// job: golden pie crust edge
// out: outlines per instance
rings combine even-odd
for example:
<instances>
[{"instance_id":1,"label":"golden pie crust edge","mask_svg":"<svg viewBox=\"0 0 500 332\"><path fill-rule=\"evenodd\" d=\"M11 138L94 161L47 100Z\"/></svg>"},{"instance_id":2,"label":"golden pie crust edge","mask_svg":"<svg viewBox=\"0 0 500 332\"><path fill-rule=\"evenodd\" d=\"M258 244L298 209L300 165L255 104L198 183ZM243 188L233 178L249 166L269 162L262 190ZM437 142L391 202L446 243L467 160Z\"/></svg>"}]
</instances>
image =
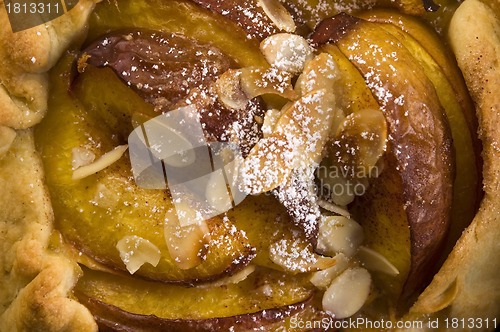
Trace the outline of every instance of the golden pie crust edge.
<instances>
[{"instance_id":1,"label":"golden pie crust edge","mask_svg":"<svg viewBox=\"0 0 500 332\"><path fill-rule=\"evenodd\" d=\"M97 331L97 326L90 312L82 305L68 296L82 272L77 264L62 256L51 254L46 250L53 225L53 213L45 185L41 160L35 150L32 127L42 119L47 109L48 89L48 71L57 61L70 44L86 32L87 19L94 6L94 0L82 0L68 13L46 24L16 33L12 33L3 1L0 0L0 277L0 331Z\"/></svg>"},{"instance_id":2,"label":"golden pie crust edge","mask_svg":"<svg viewBox=\"0 0 500 332\"><path fill-rule=\"evenodd\" d=\"M464 232L439 272L435 276L432 282L422 294L411 310L413 315L428 314L444 309L441 313L433 315L461 318L500 318L500 141L500 3L494 1L484 2L477 0L466 0L456 11L450 24L449 35L451 45L472 97L475 103L479 124L479 136L483 145L483 184L484 196L479 210L471 224Z\"/></svg>"},{"instance_id":3,"label":"golden pie crust edge","mask_svg":"<svg viewBox=\"0 0 500 332\"><path fill-rule=\"evenodd\" d=\"M69 296L81 272L77 264L62 256L50 253L46 249L53 224L53 214L45 185L41 160L35 150L31 127L40 121L46 112L48 95L47 71L53 66L70 43L86 31L86 23L96 1L82 0L70 12L47 24L12 34L2 0L0 0L0 276L0 331L96 331L97 327L89 311ZM497 90L500 85L500 20L494 15L498 11L477 0L466 0L455 13L450 28L450 38L457 60L476 105L480 128L479 134L484 146L483 154L484 166L483 171L485 195L475 219L465 231L441 269L410 311L407 319L438 316L473 318L500 318L500 261L498 257L500 250L500 145L500 96Z\"/></svg>"}]
</instances>

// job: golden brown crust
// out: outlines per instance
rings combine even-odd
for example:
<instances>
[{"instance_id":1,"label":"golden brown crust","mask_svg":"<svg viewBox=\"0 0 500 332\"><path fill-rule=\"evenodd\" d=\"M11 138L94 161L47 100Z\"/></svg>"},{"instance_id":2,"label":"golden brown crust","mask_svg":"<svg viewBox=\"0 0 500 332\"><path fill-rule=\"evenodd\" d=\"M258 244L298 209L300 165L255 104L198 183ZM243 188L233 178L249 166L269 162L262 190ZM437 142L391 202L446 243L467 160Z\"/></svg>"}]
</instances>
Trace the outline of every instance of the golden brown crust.
<instances>
[{"instance_id":1,"label":"golden brown crust","mask_svg":"<svg viewBox=\"0 0 500 332\"><path fill-rule=\"evenodd\" d=\"M500 22L493 9L478 0L466 0L456 12L451 22L449 36L456 57L476 106L480 129L480 138L483 143L483 156L484 197L480 209L472 223L465 231L440 271L412 309L413 314L429 314L442 310L438 315L461 318L474 318L479 317L492 319L500 317L500 280L498 276L500 269L500 261L498 257L500 250L500 178L500 97L497 90L500 85Z\"/></svg>"},{"instance_id":2,"label":"golden brown crust","mask_svg":"<svg viewBox=\"0 0 500 332\"><path fill-rule=\"evenodd\" d=\"M94 1L90 0L80 1L78 5L66 14L46 24L19 32L13 33L4 7L3 0L0 0L0 103L0 125L8 126L17 129L23 129L33 126L43 118L47 107L47 72L56 62L62 53L74 39L86 31L85 26L87 18L93 7Z\"/></svg>"},{"instance_id":3,"label":"golden brown crust","mask_svg":"<svg viewBox=\"0 0 500 332\"><path fill-rule=\"evenodd\" d=\"M2 272L0 285L0 306L0 331L26 331L38 329L45 331L71 331L95 329L95 324L90 314L86 308L67 297L76 282L79 272L78 266L61 256L49 254L46 249L52 228L53 217L49 199L43 180L42 164L35 150L32 129L19 131L10 149L0 161L0 232L2 236L0 266Z\"/></svg>"},{"instance_id":4,"label":"golden brown crust","mask_svg":"<svg viewBox=\"0 0 500 332\"><path fill-rule=\"evenodd\" d=\"M53 215L51 205L43 180L43 171L41 161L35 150L32 129L20 130L32 126L41 120L46 111L48 91L47 70L51 68L71 42L85 31L86 20L94 5L92 0L82 1L69 13L44 25L16 33L12 33L6 12L0 0L0 185L0 299L0 331L91 331L97 328L92 316L84 306L71 299L69 295L81 272L77 265L62 256L48 253L47 247L52 228Z\"/></svg>"}]
</instances>

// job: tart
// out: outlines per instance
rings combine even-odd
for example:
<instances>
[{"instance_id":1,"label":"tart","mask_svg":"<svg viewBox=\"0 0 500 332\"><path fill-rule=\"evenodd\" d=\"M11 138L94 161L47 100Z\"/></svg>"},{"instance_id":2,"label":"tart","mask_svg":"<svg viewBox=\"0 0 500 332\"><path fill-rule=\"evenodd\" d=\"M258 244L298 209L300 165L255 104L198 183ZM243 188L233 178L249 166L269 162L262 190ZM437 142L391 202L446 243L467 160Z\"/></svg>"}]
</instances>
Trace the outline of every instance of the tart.
<instances>
[{"instance_id":1,"label":"tart","mask_svg":"<svg viewBox=\"0 0 500 332\"><path fill-rule=\"evenodd\" d=\"M155 331L337 330L354 321L422 322L416 329L426 330L435 319L443 330L456 327L444 322L472 323L481 330L493 330L500 314L498 247L495 238L499 233L498 99L495 89L499 82L499 9L496 3L467 0L461 5L445 1L435 15L424 11L438 8L433 2L353 3L344 8L332 2L282 1L94 1L82 0L65 14L45 24L13 34L6 11L1 10L0 51L0 156L2 264L0 330Z\"/></svg>"}]
</instances>

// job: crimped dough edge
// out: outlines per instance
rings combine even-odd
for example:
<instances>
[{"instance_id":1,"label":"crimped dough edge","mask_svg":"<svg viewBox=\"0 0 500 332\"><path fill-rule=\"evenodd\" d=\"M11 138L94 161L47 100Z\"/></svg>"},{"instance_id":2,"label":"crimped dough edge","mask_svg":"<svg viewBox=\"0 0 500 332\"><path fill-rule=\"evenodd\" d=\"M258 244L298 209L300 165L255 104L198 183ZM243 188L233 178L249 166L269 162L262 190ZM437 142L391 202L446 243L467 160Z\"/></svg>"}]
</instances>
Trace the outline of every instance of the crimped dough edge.
<instances>
[{"instance_id":1,"label":"crimped dough edge","mask_svg":"<svg viewBox=\"0 0 500 332\"><path fill-rule=\"evenodd\" d=\"M4 3L0 0L0 240L0 331L97 331L97 326L90 312L81 304L70 298L70 293L81 273L79 266L63 256L49 253L47 249L49 239L53 226L53 214L47 189L44 183L44 175L40 157L35 149L32 127L42 119L47 109L48 89L47 71L54 65L70 44L86 32L87 19L95 4L93 0L82 0L68 13L48 23L12 34Z\"/></svg>"}]
</instances>

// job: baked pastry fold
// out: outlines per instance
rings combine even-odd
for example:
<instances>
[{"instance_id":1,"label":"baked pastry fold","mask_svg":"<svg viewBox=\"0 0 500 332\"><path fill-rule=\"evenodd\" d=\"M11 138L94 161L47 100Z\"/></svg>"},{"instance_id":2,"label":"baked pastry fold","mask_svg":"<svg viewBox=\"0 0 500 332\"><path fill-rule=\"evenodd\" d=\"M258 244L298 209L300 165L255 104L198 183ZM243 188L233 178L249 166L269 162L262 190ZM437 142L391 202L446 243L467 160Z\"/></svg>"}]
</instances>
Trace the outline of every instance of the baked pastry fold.
<instances>
[{"instance_id":1,"label":"baked pastry fold","mask_svg":"<svg viewBox=\"0 0 500 332\"><path fill-rule=\"evenodd\" d=\"M439 272L412 308L411 313L434 314L460 318L498 318L500 314L500 277L500 261L496 258L500 252L500 244L498 240L500 233L500 126L500 95L497 90L500 85L500 18L497 5L493 1L489 4L476 0L467 0L457 10L452 19L449 30L450 42L475 104L479 123L479 136L483 145L483 184L484 196L479 210L471 224L464 232Z\"/></svg>"},{"instance_id":2,"label":"baked pastry fold","mask_svg":"<svg viewBox=\"0 0 500 332\"><path fill-rule=\"evenodd\" d=\"M61 255L48 252L47 247L53 227L53 213L44 180L44 173L39 154L35 150L33 128L43 117L47 110L48 88L48 70L52 68L69 45L84 36L88 17L94 6L94 1L83 0L70 12L46 24L16 33L12 33L3 1L0 1L0 206L0 236L1 240L0 255L0 331L90 331L98 329L90 312L83 306L68 296L81 273L78 265Z\"/></svg>"}]
</instances>

